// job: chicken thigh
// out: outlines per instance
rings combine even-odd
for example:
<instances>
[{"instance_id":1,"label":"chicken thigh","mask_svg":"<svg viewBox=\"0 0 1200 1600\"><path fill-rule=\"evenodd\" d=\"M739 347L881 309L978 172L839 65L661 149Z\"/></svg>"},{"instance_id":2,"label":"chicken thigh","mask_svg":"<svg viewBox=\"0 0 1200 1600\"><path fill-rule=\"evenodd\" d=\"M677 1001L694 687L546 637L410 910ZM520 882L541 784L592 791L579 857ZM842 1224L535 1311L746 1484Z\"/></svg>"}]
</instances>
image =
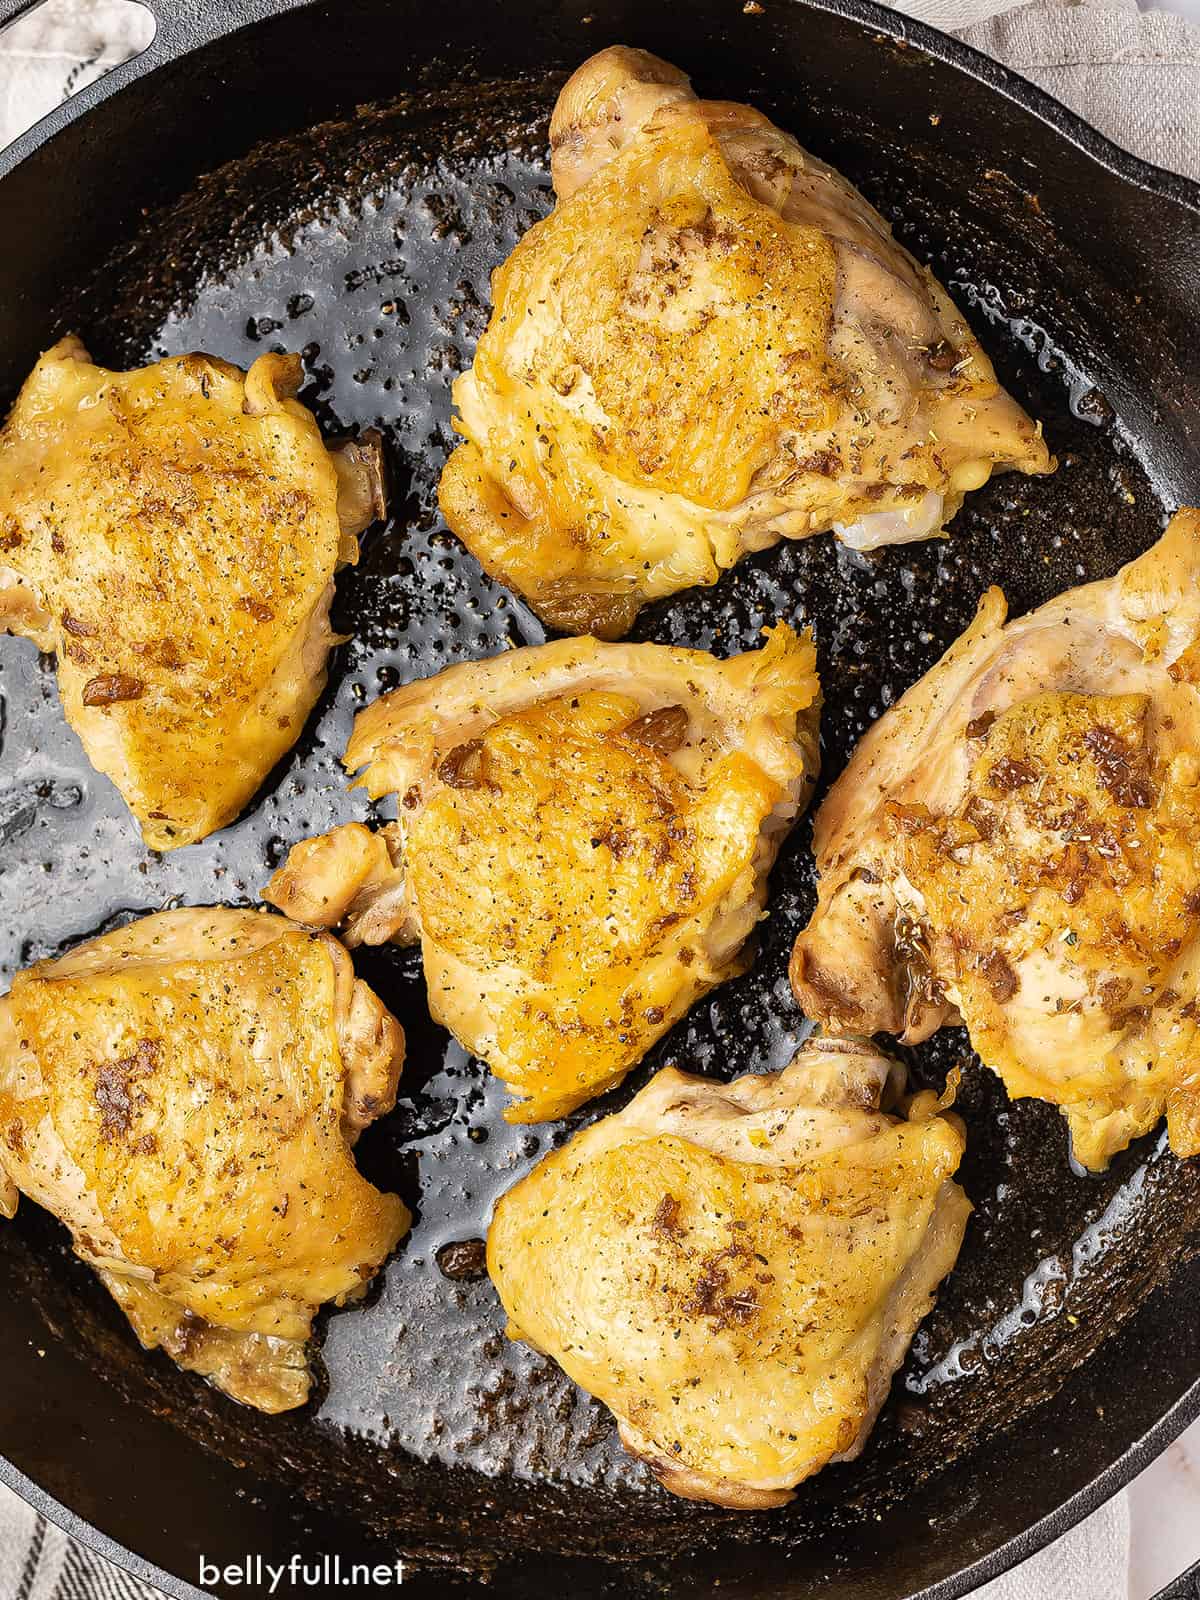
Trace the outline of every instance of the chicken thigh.
<instances>
[{"instance_id":1,"label":"chicken thigh","mask_svg":"<svg viewBox=\"0 0 1200 1600\"><path fill-rule=\"evenodd\" d=\"M818 910L795 946L791 978L805 1011L829 1026L923 1040L944 1023L965 1021L974 1047L1015 1096L1037 1096L1062 1107L1077 1160L1097 1169L1166 1114L1172 1146L1182 1156L1200 1150L1200 516L1185 510L1156 545L1113 578L1068 593L1006 627L1004 595L990 589L964 637L870 731L820 809L813 834L820 878Z\"/></svg>"},{"instance_id":2,"label":"chicken thigh","mask_svg":"<svg viewBox=\"0 0 1200 1600\"><path fill-rule=\"evenodd\" d=\"M520 1098L506 1114L519 1122L557 1117L616 1084L694 1000L747 965L743 949L765 903L766 877L784 834L806 802L816 770L817 683L812 643L780 625L763 649L722 662L700 651L569 639L454 668L385 696L358 717L344 760L375 797L398 795L398 820L375 834L355 822L295 847L265 897L303 923L344 926L348 943L421 942L431 1011Z\"/></svg>"},{"instance_id":3,"label":"chicken thigh","mask_svg":"<svg viewBox=\"0 0 1200 1600\"><path fill-rule=\"evenodd\" d=\"M439 497L447 522L489 571L522 594L548 624L563 631L619 638L646 601L715 579L750 551L829 530L859 550L931 537L996 469L1045 474L1054 466L1038 428L998 384L989 360L940 285L896 243L887 224L849 183L748 106L698 101L682 72L641 51L613 47L585 63L562 90L550 128L556 210L530 230L493 278L494 313L470 368L454 384L462 442L443 473Z\"/></svg>"},{"instance_id":4,"label":"chicken thigh","mask_svg":"<svg viewBox=\"0 0 1200 1600\"><path fill-rule=\"evenodd\" d=\"M93 366L81 342L68 337L44 355L25 384L0 437L0 626L56 653L63 709L93 765L111 779L136 816L148 846L164 851L199 839L235 818L295 739L325 683L325 662L334 639L327 622L336 566L357 559L356 537L382 509L379 464L370 440L327 451L311 414L293 398L300 380L299 356L263 355L246 374L214 357L187 354L126 374Z\"/></svg>"},{"instance_id":5,"label":"chicken thigh","mask_svg":"<svg viewBox=\"0 0 1200 1600\"><path fill-rule=\"evenodd\" d=\"M405 1045L401 1027L355 974L340 943L266 913L220 907L156 913L18 973L0 1005L0 1211L11 1217L22 1192L66 1223L79 1256L96 1270L147 1348L158 1347L238 1400L271 1413L303 1404L311 1383L304 1345L319 1305L357 1299L410 1224L404 1204L360 1177L349 1150L360 1130L393 1105Z\"/></svg>"},{"instance_id":6,"label":"chicken thigh","mask_svg":"<svg viewBox=\"0 0 1200 1600\"><path fill-rule=\"evenodd\" d=\"M542 1350L615 1413L624 1447L645 1460L673 1493L743 1510L786 1503L795 1485L827 1464L859 1455L915 1330L958 1254L971 1205L953 1178L965 1144L958 1123L939 1114L933 1093L915 1097L906 1120L879 1109L903 1079L902 1069L861 1040L815 1039L785 1071L718 1084L664 1068L624 1111L595 1123L548 1157L499 1201L488 1237L488 1268L510 1320L509 1334Z\"/></svg>"}]
</instances>

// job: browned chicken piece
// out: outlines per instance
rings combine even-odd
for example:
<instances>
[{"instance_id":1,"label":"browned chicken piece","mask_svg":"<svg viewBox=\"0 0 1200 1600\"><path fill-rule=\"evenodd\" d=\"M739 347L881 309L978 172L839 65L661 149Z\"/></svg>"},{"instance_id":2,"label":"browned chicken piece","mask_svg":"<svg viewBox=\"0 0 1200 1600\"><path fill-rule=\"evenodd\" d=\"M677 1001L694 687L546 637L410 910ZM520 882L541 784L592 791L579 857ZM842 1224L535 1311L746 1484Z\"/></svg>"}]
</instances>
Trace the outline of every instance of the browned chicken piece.
<instances>
[{"instance_id":1,"label":"browned chicken piece","mask_svg":"<svg viewBox=\"0 0 1200 1600\"><path fill-rule=\"evenodd\" d=\"M510 1319L509 1333L553 1357L573 1379L616 1413L622 1442L676 1494L748 1511L789 1501L795 1485L832 1462L859 1455L918 1325L957 1257L971 1206L953 1178L965 1146L958 1120L941 1116L933 1093L913 1097L906 1119L886 1111L903 1081L903 1070L863 1040L815 1039L806 1044L788 1069L721 1084L664 1068L623 1112L598 1121L549 1156L499 1201L488 1237L488 1268Z\"/></svg>"},{"instance_id":2,"label":"browned chicken piece","mask_svg":"<svg viewBox=\"0 0 1200 1600\"><path fill-rule=\"evenodd\" d=\"M19 973L0 1005L0 1213L12 1217L21 1192L55 1214L70 1229L77 1254L96 1270L147 1348L162 1347L180 1366L203 1375L236 1400L272 1413L304 1404L311 1384L305 1344L319 1306L356 1300L409 1227L409 1214L398 1196L381 1193L359 1175L350 1152L360 1130L393 1106L405 1047L402 1028L355 973L339 941L266 913L217 907L155 913Z\"/></svg>"},{"instance_id":3,"label":"browned chicken piece","mask_svg":"<svg viewBox=\"0 0 1200 1600\"><path fill-rule=\"evenodd\" d=\"M1015 1096L1036 1096L1061 1106L1076 1159L1097 1169L1166 1114L1172 1147L1182 1157L1200 1152L1200 528L1200 513L1184 510L1156 546L1111 579L1074 590L1006 626L1003 594L990 589L965 636L869 732L818 813L813 837L820 877L818 909L792 955L792 983L805 1010L829 1027L891 1032L914 1044L948 1023L965 1021L974 1047Z\"/></svg>"},{"instance_id":4,"label":"browned chicken piece","mask_svg":"<svg viewBox=\"0 0 1200 1600\"><path fill-rule=\"evenodd\" d=\"M344 760L374 798L398 796L397 820L375 834L356 822L295 847L265 897L302 922L344 927L347 943L421 942L431 1012L520 1097L505 1115L521 1122L557 1117L616 1084L698 997L747 966L744 947L766 903L766 877L783 836L807 801L816 770L817 681L812 643L781 625L763 649L722 662L701 651L570 639L451 669L386 695L359 716Z\"/></svg>"},{"instance_id":5,"label":"browned chicken piece","mask_svg":"<svg viewBox=\"0 0 1200 1600\"><path fill-rule=\"evenodd\" d=\"M326 681L326 658L335 641L328 620L335 567L357 559L357 536L383 508L378 448L369 438L330 452L308 410L293 398L302 376L299 356L263 355L246 374L213 356L186 355L123 374L94 366L80 341L68 337L43 356L24 385L0 438L0 626L57 655L62 707L93 765L111 779L137 818L148 846L162 851L196 841L235 818L294 741Z\"/></svg>"},{"instance_id":6,"label":"browned chicken piece","mask_svg":"<svg viewBox=\"0 0 1200 1600\"><path fill-rule=\"evenodd\" d=\"M935 536L993 471L1049 472L1054 466L1039 429L998 383L988 358L939 283L896 243L886 222L847 181L749 106L697 100L682 72L644 52L617 47L588 60L562 89L550 128L556 209L530 230L492 280L494 312L471 367L453 386L462 442L443 473L439 497L446 520L488 570L523 595L548 624L563 631L619 638L646 601L715 580L749 551L828 531L861 550Z\"/></svg>"}]
</instances>

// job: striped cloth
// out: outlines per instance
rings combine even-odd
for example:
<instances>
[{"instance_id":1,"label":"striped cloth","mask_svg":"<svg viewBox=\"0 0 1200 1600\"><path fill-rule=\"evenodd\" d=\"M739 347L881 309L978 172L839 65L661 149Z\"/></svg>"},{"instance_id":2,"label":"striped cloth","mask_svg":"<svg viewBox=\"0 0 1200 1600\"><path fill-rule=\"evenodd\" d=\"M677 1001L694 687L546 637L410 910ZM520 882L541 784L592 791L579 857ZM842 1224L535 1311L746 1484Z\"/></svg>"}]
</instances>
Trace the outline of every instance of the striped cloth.
<instances>
[{"instance_id":1,"label":"striped cloth","mask_svg":"<svg viewBox=\"0 0 1200 1600\"><path fill-rule=\"evenodd\" d=\"M162 1600L162 1592L142 1583L125 1572L89 1552L21 1500L0 1487L0 1600Z\"/></svg>"},{"instance_id":2,"label":"striped cloth","mask_svg":"<svg viewBox=\"0 0 1200 1600\"><path fill-rule=\"evenodd\" d=\"M1150 159L1200 178L1200 33L1177 17L1155 13L1140 16L1133 0L1038 0L1014 10L1012 0L891 0L898 8L961 34L971 45L997 56L1065 101L1120 143ZM0 148L60 100L146 46L154 31L149 14L126 0L49 0L0 37ZM157 1600L161 1593L83 1549L37 1512L0 1486L0 1600ZM1128 1600L1129 1507L1123 1494L1044 1552L980 1592L974 1600Z\"/></svg>"}]
</instances>

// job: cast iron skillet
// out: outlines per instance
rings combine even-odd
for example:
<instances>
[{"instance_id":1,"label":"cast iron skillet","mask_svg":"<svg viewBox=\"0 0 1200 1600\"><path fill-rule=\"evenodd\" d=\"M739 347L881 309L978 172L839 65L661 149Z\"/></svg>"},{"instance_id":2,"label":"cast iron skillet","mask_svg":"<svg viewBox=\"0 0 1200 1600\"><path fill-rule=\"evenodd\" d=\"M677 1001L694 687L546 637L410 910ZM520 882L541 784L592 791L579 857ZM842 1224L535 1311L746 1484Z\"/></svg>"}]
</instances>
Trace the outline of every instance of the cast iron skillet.
<instances>
[{"instance_id":1,"label":"cast iron skillet","mask_svg":"<svg viewBox=\"0 0 1200 1600\"><path fill-rule=\"evenodd\" d=\"M336 0L153 1L160 28L151 50L61 108L0 159L0 404L58 332L76 327L111 365L199 347L244 364L272 345L304 350L308 399L332 434L378 423L389 441L393 511L339 587L337 623L352 634L306 735L237 826L165 859L145 853L123 808L63 727L50 668L22 641L0 643L0 958L6 971L131 914L172 903L251 900L289 841L365 811L344 789L337 762L355 708L394 683L543 635L531 614L482 575L438 521L432 491L450 439L448 389L484 323L489 270L548 203L545 118L563 74L604 43L638 43L681 63L706 92L756 103L860 183L969 311L1012 388L1042 417L1063 465L1054 480L999 479L971 501L951 540L851 559L825 538L765 553L720 583L644 612L636 636L740 649L777 615L815 626L825 682L825 770L836 773L859 734L962 628L986 582L1001 581L1019 611L1146 548L1177 503L1200 500L1200 189L1121 154L1028 84L947 39L860 0L687 0ZM0 1229L0 1442L4 1479L92 1546L182 1596L209 1563L339 1554L345 1562L407 1557L411 1594L453 1593L489 1581L496 1596L672 1596L717 1581L730 1596L867 1600L957 1596L1034 1550L1112 1493L1200 1411L1200 1165L1176 1163L1152 1135L1096 1179L1072 1173L1057 1115L1029 1101L1010 1109L995 1081L969 1064L960 1104L972 1136L963 1178L977 1208L964 1249L861 1462L820 1474L785 1511L740 1517L670 1499L616 1447L608 1418L544 1362L507 1343L489 1284L445 1278L434 1261L442 1244L482 1234L492 1198L567 1130L506 1128L487 1074L427 1022L414 955L364 951L358 966L405 1021L411 1045L399 1109L362 1142L363 1166L414 1204L417 1226L366 1305L322 1319L323 1388L306 1411L265 1420L138 1349L120 1315L34 1206ZM785 1062L802 1026L786 988L786 954L813 898L805 828L781 858L756 968L687 1017L625 1087L574 1124L620 1103L666 1060L721 1077ZM953 1034L918 1054L917 1078L936 1083L966 1046Z\"/></svg>"}]
</instances>

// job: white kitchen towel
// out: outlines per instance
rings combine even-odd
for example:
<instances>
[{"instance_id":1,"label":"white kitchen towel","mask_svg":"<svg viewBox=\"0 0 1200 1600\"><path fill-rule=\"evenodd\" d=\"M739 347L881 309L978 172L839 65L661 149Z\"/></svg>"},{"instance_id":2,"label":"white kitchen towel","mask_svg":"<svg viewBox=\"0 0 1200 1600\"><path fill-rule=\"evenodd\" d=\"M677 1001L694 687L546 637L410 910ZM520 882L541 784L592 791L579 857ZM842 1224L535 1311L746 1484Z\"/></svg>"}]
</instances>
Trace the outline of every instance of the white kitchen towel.
<instances>
[{"instance_id":1,"label":"white kitchen towel","mask_svg":"<svg viewBox=\"0 0 1200 1600\"><path fill-rule=\"evenodd\" d=\"M961 35L972 46L999 59L1058 98L1120 146L1160 166L1200 179L1200 29L1178 16L1159 11L1139 12L1135 0L1087 0L1081 4L1041 0L964 28ZM900 8L919 15L926 5L940 9L972 8L977 0L917 0Z\"/></svg>"},{"instance_id":2,"label":"white kitchen towel","mask_svg":"<svg viewBox=\"0 0 1200 1600\"><path fill-rule=\"evenodd\" d=\"M154 36L154 22L148 10L130 0L46 0L45 4L0 34L0 148L56 104L143 48Z\"/></svg>"},{"instance_id":3,"label":"white kitchen towel","mask_svg":"<svg viewBox=\"0 0 1200 1600\"><path fill-rule=\"evenodd\" d=\"M1161 165L1200 178L1200 31L1177 17L1160 12L1139 13L1134 0L1040 0L1016 7L1011 0L907 0L898 8L962 37L1047 89L1122 146ZM81 85L146 46L154 31L149 14L129 0L48 0L0 36L0 147ZM157 1593L88 1554L15 1497L0 1488L0 1600L148 1600ZM1128 1592L1130 1522L1127 1498L1122 1494L1043 1552L976 1593L974 1600L1150 1600Z\"/></svg>"},{"instance_id":4,"label":"white kitchen towel","mask_svg":"<svg viewBox=\"0 0 1200 1600\"><path fill-rule=\"evenodd\" d=\"M1130 1543L1130 1513L1127 1495L1122 1492L1070 1531L1007 1574L975 1591L969 1600L1150 1600L1149 1596L1129 1594Z\"/></svg>"}]
</instances>

